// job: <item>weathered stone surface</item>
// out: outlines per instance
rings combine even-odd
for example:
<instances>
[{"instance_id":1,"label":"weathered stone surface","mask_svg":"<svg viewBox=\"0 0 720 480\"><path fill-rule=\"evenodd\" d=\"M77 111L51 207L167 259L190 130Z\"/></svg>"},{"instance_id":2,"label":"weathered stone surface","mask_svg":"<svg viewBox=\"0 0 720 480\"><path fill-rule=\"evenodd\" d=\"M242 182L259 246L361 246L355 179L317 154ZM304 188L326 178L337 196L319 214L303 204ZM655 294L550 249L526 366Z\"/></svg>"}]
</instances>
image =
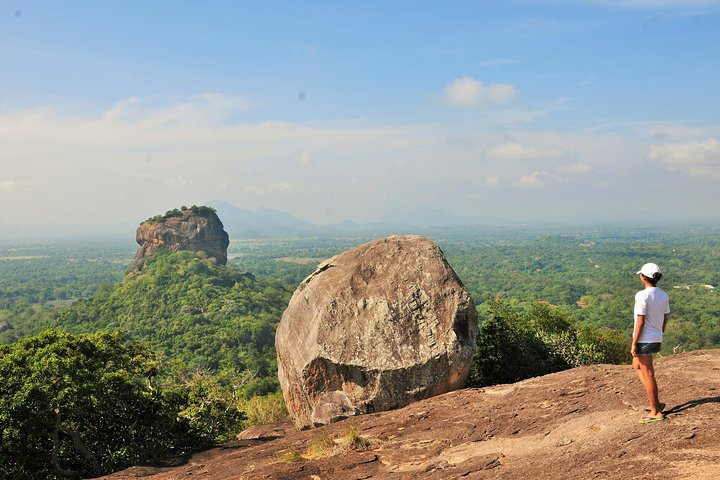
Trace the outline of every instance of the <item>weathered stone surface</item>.
<instances>
[{"instance_id":1,"label":"weathered stone surface","mask_svg":"<svg viewBox=\"0 0 720 480\"><path fill-rule=\"evenodd\" d=\"M221 264L227 264L227 248L229 244L229 236L225 231L222 223L214 211L206 207L193 208L177 211L175 216L156 217L139 225L136 234L136 241L140 246L137 251L131 269L141 269L145 259L153 255L160 247L164 247L172 253L182 250L203 251L210 257L214 257Z\"/></svg>"},{"instance_id":2,"label":"weathered stone surface","mask_svg":"<svg viewBox=\"0 0 720 480\"><path fill-rule=\"evenodd\" d=\"M468 293L446 260L441 250L430 240L417 236L393 236L356 247L324 262L298 287L282 317L276 336L279 377L286 403L297 427L326 424L352 415L399 408L415 401L462 387L466 381L474 352L477 323L476 311Z\"/></svg>"},{"instance_id":3,"label":"weathered stone surface","mask_svg":"<svg viewBox=\"0 0 720 480\"><path fill-rule=\"evenodd\" d=\"M578 480L598 479L605 480L714 480L720 478L720 421L720 349L687 352L657 359L655 366L668 421L645 425L637 423L646 413L647 397L632 368L626 365L589 365L508 385L458 390L417 402L398 410L356 417L314 430L296 431L290 422L264 427L283 434L247 435L257 440L238 440L215 449L196 453L181 465L173 468L135 467L103 478L115 480L203 480L310 479L314 475L323 480L371 479L378 480L453 480L462 479L507 480L549 479ZM339 443L353 430L371 445L362 451L340 447L322 458L313 457L299 462L279 461L291 450L305 455L317 438L330 438Z\"/></svg>"}]
</instances>

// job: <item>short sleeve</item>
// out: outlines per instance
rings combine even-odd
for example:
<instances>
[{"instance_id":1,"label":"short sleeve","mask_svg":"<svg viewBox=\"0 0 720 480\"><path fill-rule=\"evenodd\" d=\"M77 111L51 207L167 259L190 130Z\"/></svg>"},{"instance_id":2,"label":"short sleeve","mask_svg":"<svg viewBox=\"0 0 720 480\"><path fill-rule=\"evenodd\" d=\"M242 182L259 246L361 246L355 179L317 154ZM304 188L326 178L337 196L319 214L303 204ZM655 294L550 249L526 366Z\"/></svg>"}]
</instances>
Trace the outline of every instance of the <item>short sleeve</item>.
<instances>
[{"instance_id":1,"label":"short sleeve","mask_svg":"<svg viewBox=\"0 0 720 480\"><path fill-rule=\"evenodd\" d=\"M647 315L647 296L643 295L643 291L641 291L636 294L635 298L634 313L636 315Z\"/></svg>"}]
</instances>

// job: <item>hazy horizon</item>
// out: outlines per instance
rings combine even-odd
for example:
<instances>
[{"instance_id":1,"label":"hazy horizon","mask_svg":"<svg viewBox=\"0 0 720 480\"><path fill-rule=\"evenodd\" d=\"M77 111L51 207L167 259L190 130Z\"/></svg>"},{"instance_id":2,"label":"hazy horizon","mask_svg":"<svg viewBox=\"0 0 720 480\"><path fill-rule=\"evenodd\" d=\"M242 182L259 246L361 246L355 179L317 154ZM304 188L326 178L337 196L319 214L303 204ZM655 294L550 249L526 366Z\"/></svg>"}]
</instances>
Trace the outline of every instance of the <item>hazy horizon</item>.
<instances>
[{"instance_id":1,"label":"hazy horizon","mask_svg":"<svg viewBox=\"0 0 720 480\"><path fill-rule=\"evenodd\" d=\"M0 199L3 203L0 225L132 225L170 209L218 199L252 211L262 207L284 211L313 224L387 222L428 208L470 220L492 218L511 223L653 223L711 222L720 220L720 63L720 0L513 0L502 2L427 2L404 0L381 2L209 2L201 4L158 1L37 3L0 1Z\"/></svg>"}]
</instances>

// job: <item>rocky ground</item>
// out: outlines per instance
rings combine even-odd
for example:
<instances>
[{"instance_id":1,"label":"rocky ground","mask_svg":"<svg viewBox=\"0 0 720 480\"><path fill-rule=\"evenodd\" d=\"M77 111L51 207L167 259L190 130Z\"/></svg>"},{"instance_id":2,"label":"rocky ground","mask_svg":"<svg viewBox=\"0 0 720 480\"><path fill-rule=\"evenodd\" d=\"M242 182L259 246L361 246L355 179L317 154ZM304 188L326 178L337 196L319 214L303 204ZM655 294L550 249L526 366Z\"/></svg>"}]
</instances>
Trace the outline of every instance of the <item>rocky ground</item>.
<instances>
[{"instance_id":1,"label":"rocky ground","mask_svg":"<svg viewBox=\"0 0 720 480\"><path fill-rule=\"evenodd\" d=\"M151 480L194 479L497 479L551 478L556 479L720 479L720 350L704 350L670 356L655 361L662 402L666 402L667 421L640 425L646 401L638 379L628 366L602 365L582 367L509 385L460 390L421 401L398 410L360 416L314 430L296 431L290 422L251 429L242 433L238 441L194 455L181 465L167 468L136 467L105 477L114 480L144 478ZM357 445L369 440L369 447L346 445L352 437Z\"/></svg>"}]
</instances>

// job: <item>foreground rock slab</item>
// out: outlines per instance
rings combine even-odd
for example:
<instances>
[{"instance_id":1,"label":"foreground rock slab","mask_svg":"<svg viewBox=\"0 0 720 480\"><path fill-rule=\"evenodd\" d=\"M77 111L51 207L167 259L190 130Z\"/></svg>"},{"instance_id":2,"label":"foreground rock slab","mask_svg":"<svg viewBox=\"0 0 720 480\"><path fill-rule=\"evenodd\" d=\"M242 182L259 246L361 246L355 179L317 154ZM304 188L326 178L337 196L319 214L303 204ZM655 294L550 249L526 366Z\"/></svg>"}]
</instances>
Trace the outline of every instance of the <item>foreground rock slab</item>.
<instances>
[{"instance_id":1,"label":"foreground rock slab","mask_svg":"<svg viewBox=\"0 0 720 480\"><path fill-rule=\"evenodd\" d=\"M276 333L276 346L280 382L291 417L299 428L330 423L349 416L395 409L419 400L462 387L467 379L474 352L477 323L476 311L468 293L438 247L429 239L418 236L393 236L356 247L326 261L298 287L284 313Z\"/></svg>"},{"instance_id":2,"label":"foreground rock slab","mask_svg":"<svg viewBox=\"0 0 720 480\"><path fill-rule=\"evenodd\" d=\"M206 480L257 479L380 479L385 480L488 479L521 480L544 478L571 480L668 480L673 479L716 480L720 474L720 349L673 355L656 361L657 376L668 420L647 425L637 423L644 414L645 396L630 366L598 365L578 368L516 383L479 389L463 389L414 403L401 409L356 417L313 430L297 431L290 422L251 429L237 441L193 456L184 464L173 468L134 467L105 478L116 480L144 479L153 480L197 479ZM287 452L305 453L321 438L343 439L352 428L371 443L367 449L354 450L340 447L320 458L289 462Z\"/></svg>"}]
</instances>

